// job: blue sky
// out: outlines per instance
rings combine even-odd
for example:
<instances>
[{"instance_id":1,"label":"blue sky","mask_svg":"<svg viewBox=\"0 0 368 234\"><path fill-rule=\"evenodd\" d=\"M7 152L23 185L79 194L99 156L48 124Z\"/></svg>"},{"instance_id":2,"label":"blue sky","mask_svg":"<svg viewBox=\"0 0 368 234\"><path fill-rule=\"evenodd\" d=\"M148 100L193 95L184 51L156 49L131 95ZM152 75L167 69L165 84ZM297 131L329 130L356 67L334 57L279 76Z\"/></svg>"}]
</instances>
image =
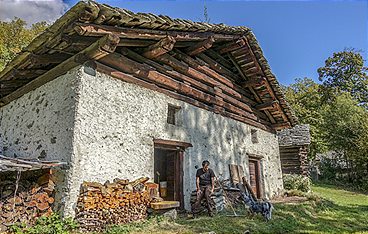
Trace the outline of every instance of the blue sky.
<instances>
[{"instance_id":1,"label":"blue sky","mask_svg":"<svg viewBox=\"0 0 368 234\"><path fill-rule=\"evenodd\" d=\"M323 66L325 60L335 52L351 47L365 51L363 55L367 60L368 42L368 0L344 1L232 1L225 0L221 1L206 1L209 16L212 23L224 23L230 25L243 25L251 28L255 34L274 73L282 84L287 85L293 82L295 78L310 77L317 81L317 68ZM204 1L183 0L169 1L143 0L126 0L122 1L96 0L99 2L131 10L135 12L148 12L167 15L176 18L183 18L198 21L204 20L203 11ZM48 7L51 1L55 3L55 12L62 11L78 2L74 0L49 0ZM64 8L60 8L60 2L64 4ZM44 15L35 13L38 18ZM27 16L31 13L28 7ZM46 1L36 0L43 3Z\"/></svg>"}]
</instances>

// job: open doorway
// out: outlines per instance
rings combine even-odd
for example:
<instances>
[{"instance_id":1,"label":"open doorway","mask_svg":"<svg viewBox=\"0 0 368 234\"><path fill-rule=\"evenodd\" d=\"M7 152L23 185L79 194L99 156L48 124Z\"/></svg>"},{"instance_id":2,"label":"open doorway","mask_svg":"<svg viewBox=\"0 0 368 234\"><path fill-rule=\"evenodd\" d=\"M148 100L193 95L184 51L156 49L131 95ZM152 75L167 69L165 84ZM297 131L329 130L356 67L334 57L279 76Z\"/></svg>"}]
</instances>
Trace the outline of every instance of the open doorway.
<instances>
[{"instance_id":1,"label":"open doorway","mask_svg":"<svg viewBox=\"0 0 368 234\"><path fill-rule=\"evenodd\" d=\"M178 152L175 150L169 150L165 149L155 148L154 155L154 167L155 175L154 179L155 183L161 184L159 187L166 186L166 190L161 190L160 196L165 200L176 201L180 201L179 195L180 191L180 179L177 178L182 176L180 172L181 171L177 171L178 166L180 169L180 162L178 156Z\"/></svg>"},{"instance_id":2,"label":"open doorway","mask_svg":"<svg viewBox=\"0 0 368 234\"><path fill-rule=\"evenodd\" d=\"M180 201L180 208L184 208L183 183L183 179L184 175L183 168L184 151L187 147L191 147L192 145L188 143L173 141L155 139L154 142L154 182L166 186L166 194L161 194L162 198L167 201Z\"/></svg>"}]
</instances>

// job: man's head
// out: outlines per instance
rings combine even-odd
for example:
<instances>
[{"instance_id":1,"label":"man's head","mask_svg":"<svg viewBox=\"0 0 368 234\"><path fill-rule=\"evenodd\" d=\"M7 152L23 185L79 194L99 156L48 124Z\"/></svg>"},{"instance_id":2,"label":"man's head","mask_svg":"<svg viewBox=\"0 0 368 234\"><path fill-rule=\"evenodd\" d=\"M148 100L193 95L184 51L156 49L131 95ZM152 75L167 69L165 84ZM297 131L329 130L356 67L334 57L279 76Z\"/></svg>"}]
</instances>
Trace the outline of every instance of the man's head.
<instances>
[{"instance_id":1,"label":"man's head","mask_svg":"<svg viewBox=\"0 0 368 234\"><path fill-rule=\"evenodd\" d=\"M206 171L209 169L210 162L208 160L204 160L202 163L203 170Z\"/></svg>"}]
</instances>

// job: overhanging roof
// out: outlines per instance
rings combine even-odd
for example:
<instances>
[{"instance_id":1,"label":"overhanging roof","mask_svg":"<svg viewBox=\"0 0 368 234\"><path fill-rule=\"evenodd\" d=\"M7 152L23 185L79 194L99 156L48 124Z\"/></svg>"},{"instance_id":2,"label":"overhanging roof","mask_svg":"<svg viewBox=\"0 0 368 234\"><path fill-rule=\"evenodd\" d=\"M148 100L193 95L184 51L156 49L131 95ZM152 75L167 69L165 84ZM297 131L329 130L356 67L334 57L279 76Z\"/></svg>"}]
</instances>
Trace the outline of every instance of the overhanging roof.
<instances>
[{"instance_id":1,"label":"overhanging roof","mask_svg":"<svg viewBox=\"0 0 368 234\"><path fill-rule=\"evenodd\" d=\"M197 60L205 61L214 60L224 68L213 67L236 75L234 80L255 97L253 107L260 111L264 111L271 120L275 129L279 129L295 125L297 120L285 98L278 82L272 72L255 37L248 27L233 27L220 24L199 23L181 19L173 19L166 16L143 13L136 13L123 9L115 8L90 1L86 2L83 1L74 6L43 33L31 42L0 74L0 107L58 76L72 67L77 65L77 60L84 56L83 61L90 59L99 60L94 54L78 54L92 44L105 35L110 34L118 35L121 39L118 46L143 48L147 47L168 36L175 38L176 42L175 47L186 50L196 47L199 42L207 43L210 39L212 47L204 52L196 55ZM51 72L57 66L70 60L74 55L73 62L66 65L63 71ZM112 51L104 51L108 53Z\"/></svg>"}]
</instances>

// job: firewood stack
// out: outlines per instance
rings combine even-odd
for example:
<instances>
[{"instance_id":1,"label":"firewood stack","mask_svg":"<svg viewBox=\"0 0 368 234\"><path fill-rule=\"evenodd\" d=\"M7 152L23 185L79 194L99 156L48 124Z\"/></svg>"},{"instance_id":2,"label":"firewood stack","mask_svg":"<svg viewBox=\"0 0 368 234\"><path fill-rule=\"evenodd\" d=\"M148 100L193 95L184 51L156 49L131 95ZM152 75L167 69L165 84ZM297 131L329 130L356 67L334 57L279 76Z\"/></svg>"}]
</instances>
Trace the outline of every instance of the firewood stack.
<instances>
[{"instance_id":1,"label":"firewood stack","mask_svg":"<svg viewBox=\"0 0 368 234\"><path fill-rule=\"evenodd\" d=\"M76 215L76 219L79 223L82 231L103 231L106 226L116 224L123 224L144 219L147 217L147 209L150 205L151 199L150 192L145 183L148 181L148 178L141 178L131 182L121 179L115 179L113 183L107 181L104 185L94 182L84 182L81 187L80 194L77 205Z\"/></svg>"},{"instance_id":2,"label":"firewood stack","mask_svg":"<svg viewBox=\"0 0 368 234\"><path fill-rule=\"evenodd\" d=\"M19 180L17 190L16 187L16 182L13 180L6 180L0 181L0 232L5 230L10 226L16 223L23 223L30 226L34 224L36 219L41 216L47 216L52 214L51 204L55 201L52 195L55 185L49 173L42 176L35 182L34 178L31 180L23 179Z\"/></svg>"}]
</instances>

